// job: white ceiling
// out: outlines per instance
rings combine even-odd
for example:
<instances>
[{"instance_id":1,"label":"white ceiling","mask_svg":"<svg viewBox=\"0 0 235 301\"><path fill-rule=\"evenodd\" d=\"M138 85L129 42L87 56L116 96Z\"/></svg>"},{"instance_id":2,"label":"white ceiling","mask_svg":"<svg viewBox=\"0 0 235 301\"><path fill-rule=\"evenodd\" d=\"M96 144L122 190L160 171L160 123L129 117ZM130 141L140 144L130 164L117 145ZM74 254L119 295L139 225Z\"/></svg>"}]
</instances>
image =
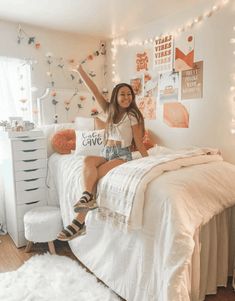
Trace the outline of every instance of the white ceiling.
<instances>
[{"instance_id":1,"label":"white ceiling","mask_svg":"<svg viewBox=\"0 0 235 301\"><path fill-rule=\"evenodd\" d=\"M43 27L99 37L109 38L124 34L145 24L172 14L196 4L200 0L0 0L0 19L35 25Z\"/></svg>"}]
</instances>

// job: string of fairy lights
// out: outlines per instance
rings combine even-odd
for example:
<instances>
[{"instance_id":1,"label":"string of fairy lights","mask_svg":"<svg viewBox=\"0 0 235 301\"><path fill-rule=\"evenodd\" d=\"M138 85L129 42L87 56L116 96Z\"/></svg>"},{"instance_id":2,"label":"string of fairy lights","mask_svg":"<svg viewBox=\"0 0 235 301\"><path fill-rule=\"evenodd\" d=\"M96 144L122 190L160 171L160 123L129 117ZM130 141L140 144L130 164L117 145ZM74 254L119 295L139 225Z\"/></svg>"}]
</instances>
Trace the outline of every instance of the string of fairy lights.
<instances>
[{"instance_id":1,"label":"string of fairy lights","mask_svg":"<svg viewBox=\"0 0 235 301\"><path fill-rule=\"evenodd\" d=\"M233 115L231 122L231 133L234 134L235 134L235 114L234 110L235 98L235 70L234 73L232 75L232 85L230 86L231 98L232 102L231 100L232 105ZM230 39L230 43L235 46L235 41L235 37L234 37ZM235 57L235 47L233 49L233 54ZM235 33L235 26L233 26L233 30Z\"/></svg>"},{"instance_id":2,"label":"string of fairy lights","mask_svg":"<svg viewBox=\"0 0 235 301\"><path fill-rule=\"evenodd\" d=\"M120 80L119 76L117 72L117 59L116 61L118 51L118 47L122 46L126 47L141 46L153 46L154 42L160 38L167 35L172 35L174 38L178 36L182 33L193 29L196 25L205 21L219 11L225 7L231 0L221 0L213 5L212 7L199 15L194 17L189 21L184 24L182 24L176 28L171 31L157 35L156 36L147 38L143 40L128 40L124 38L114 38L111 43L112 47L111 46L112 68L112 80L113 84L117 84ZM235 43L235 39L231 39L230 43ZM235 56L235 50L234 53Z\"/></svg>"}]
</instances>

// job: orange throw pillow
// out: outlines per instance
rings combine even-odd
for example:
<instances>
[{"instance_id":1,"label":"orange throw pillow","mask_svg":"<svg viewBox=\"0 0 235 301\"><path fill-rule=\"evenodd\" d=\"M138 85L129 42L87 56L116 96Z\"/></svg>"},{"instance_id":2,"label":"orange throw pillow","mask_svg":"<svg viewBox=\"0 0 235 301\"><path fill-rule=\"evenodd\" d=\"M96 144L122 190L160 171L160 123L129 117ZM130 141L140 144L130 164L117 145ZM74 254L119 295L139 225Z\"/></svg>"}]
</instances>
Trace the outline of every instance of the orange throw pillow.
<instances>
[{"instance_id":1,"label":"orange throw pillow","mask_svg":"<svg viewBox=\"0 0 235 301\"><path fill-rule=\"evenodd\" d=\"M73 129L64 129L66 130L61 130L55 133L55 135L53 136L51 141L53 149L55 150L55 152L62 154L70 154L71 152L71 150L75 150L76 146L76 137L75 130Z\"/></svg>"},{"instance_id":2,"label":"orange throw pillow","mask_svg":"<svg viewBox=\"0 0 235 301\"><path fill-rule=\"evenodd\" d=\"M145 133L143 139L143 143L146 149L147 150L153 147L154 147L154 145L150 136L151 136L149 131L147 130L145 130Z\"/></svg>"},{"instance_id":3,"label":"orange throw pillow","mask_svg":"<svg viewBox=\"0 0 235 301\"><path fill-rule=\"evenodd\" d=\"M151 138L150 136L150 132L147 130L146 129L143 137L143 143L146 149L147 150L153 147L154 147L155 144L153 143ZM131 151L137 151L137 149L134 143L131 146Z\"/></svg>"}]
</instances>

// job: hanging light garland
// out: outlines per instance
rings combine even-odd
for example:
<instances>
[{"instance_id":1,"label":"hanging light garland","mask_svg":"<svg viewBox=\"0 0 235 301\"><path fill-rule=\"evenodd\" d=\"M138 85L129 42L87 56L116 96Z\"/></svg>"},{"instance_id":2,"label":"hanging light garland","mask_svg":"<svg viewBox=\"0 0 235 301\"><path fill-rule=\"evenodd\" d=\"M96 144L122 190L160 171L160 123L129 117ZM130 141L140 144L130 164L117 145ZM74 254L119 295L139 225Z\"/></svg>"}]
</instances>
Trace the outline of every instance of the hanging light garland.
<instances>
[{"instance_id":1,"label":"hanging light garland","mask_svg":"<svg viewBox=\"0 0 235 301\"><path fill-rule=\"evenodd\" d=\"M234 85L230 86L230 90L231 92L235 92L235 72L232 76L232 79L234 83ZM231 44L235 45L235 38L234 37L230 39L230 44ZM235 31L235 26L233 26L233 31ZM233 54L235 55L235 50L233 50Z\"/></svg>"},{"instance_id":2,"label":"hanging light garland","mask_svg":"<svg viewBox=\"0 0 235 301\"><path fill-rule=\"evenodd\" d=\"M223 0L213 5L211 9L207 10L205 13L193 18L192 20L184 24L183 24L171 32L165 33L163 35L163 33L157 36L148 38L141 41L128 41L127 39L121 38L113 39L111 43L112 47L111 46L112 66L112 81L115 85L116 84L120 81L120 79L117 73L117 63L116 58L118 50L118 46L124 46L128 47L137 46L144 46L151 45L155 42L154 41L165 35L171 35L174 37L176 37L182 33L192 29L195 25L204 21L205 21L212 16L217 12L220 10L230 2L230 0ZM235 43L235 39L231 39L230 43Z\"/></svg>"},{"instance_id":3,"label":"hanging light garland","mask_svg":"<svg viewBox=\"0 0 235 301\"><path fill-rule=\"evenodd\" d=\"M233 116L235 116L234 110L235 102L235 71L232 75L232 85L230 86L231 98L232 108ZM235 134L235 117L232 117L231 123L231 127L230 132L233 134ZM231 44L235 45L235 39L233 36L230 40L230 44ZM235 55L235 49L233 49L233 55ZM235 26L233 26L233 31L235 31Z\"/></svg>"}]
</instances>

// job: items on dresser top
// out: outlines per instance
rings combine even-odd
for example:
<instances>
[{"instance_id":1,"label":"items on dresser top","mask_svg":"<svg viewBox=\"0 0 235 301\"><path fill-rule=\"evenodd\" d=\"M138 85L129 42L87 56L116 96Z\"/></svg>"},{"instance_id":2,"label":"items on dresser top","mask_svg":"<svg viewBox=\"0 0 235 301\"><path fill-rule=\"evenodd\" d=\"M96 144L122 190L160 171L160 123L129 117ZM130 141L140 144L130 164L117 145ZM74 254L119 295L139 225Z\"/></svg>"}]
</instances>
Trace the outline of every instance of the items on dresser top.
<instances>
[{"instance_id":1,"label":"items on dresser top","mask_svg":"<svg viewBox=\"0 0 235 301\"><path fill-rule=\"evenodd\" d=\"M28 131L26 132L1 132L0 136L3 152L3 173L5 197L6 216L7 226L7 230L17 247L25 246L26 242L24 235L23 215L29 210L38 206L43 206L47 204L46 195L47 156L46 141L42 131Z\"/></svg>"},{"instance_id":2,"label":"items on dresser top","mask_svg":"<svg viewBox=\"0 0 235 301\"><path fill-rule=\"evenodd\" d=\"M0 121L0 130L5 131L21 131L19 132L25 131L29 131L33 129L34 129L35 125L33 122L25 120L22 119L22 117L16 116L14 117L9 117L9 122L8 120L4 120Z\"/></svg>"}]
</instances>

